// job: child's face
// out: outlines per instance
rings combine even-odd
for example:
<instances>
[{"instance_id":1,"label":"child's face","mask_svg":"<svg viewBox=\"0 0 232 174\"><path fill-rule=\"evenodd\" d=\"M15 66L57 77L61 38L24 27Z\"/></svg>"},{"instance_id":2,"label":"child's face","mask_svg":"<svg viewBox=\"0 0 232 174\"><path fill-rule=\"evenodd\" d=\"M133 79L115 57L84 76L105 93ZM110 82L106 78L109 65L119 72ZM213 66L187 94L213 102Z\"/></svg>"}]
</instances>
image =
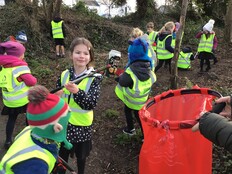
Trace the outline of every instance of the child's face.
<instances>
[{"instance_id":1,"label":"child's face","mask_svg":"<svg viewBox=\"0 0 232 174\"><path fill-rule=\"evenodd\" d=\"M154 30L153 27L147 26L147 32L150 33Z\"/></svg>"},{"instance_id":2,"label":"child's face","mask_svg":"<svg viewBox=\"0 0 232 174\"><path fill-rule=\"evenodd\" d=\"M72 54L73 64L74 64L79 67L86 67L88 63L89 63L91 59L90 58L90 54L89 49L86 45L82 44L77 45L75 46Z\"/></svg>"}]
</instances>

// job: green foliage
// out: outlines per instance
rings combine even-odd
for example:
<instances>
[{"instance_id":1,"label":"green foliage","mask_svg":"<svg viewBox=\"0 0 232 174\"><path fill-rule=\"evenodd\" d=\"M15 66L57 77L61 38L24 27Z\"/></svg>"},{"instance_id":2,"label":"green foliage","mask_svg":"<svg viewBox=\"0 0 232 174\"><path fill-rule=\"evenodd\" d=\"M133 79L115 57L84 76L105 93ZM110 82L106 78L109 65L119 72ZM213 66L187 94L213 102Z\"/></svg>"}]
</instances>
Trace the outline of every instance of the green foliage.
<instances>
[{"instance_id":1,"label":"green foliage","mask_svg":"<svg viewBox=\"0 0 232 174\"><path fill-rule=\"evenodd\" d=\"M120 145L124 145L131 144L133 142L142 142L141 135L142 137L141 129L137 129L139 130L136 130L136 134L132 136L122 133L117 135L115 141L116 143Z\"/></svg>"},{"instance_id":2,"label":"green foliage","mask_svg":"<svg viewBox=\"0 0 232 174\"><path fill-rule=\"evenodd\" d=\"M103 113L104 117L105 117L113 120L118 118L120 113L119 112L119 111L112 109L108 109Z\"/></svg>"}]
</instances>

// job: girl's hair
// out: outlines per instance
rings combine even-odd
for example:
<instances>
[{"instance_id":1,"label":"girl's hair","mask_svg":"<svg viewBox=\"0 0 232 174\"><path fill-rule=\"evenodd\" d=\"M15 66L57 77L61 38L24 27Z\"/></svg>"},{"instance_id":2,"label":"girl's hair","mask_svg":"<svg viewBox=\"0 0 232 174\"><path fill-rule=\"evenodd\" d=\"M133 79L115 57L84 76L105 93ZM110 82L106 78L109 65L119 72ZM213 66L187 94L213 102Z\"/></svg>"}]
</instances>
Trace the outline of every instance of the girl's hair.
<instances>
[{"instance_id":1,"label":"girl's hair","mask_svg":"<svg viewBox=\"0 0 232 174\"><path fill-rule=\"evenodd\" d=\"M88 63L92 63L94 60L94 54L93 47L90 41L86 39L81 37L78 37L74 39L71 44L70 47L71 54L73 53L75 46L82 44L86 46L88 48L90 56L90 62Z\"/></svg>"},{"instance_id":2,"label":"girl's hair","mask_svg":"<svg viewBox=\"0 0 232 174\"><path fill-rule=\"evenodd\" d=\"M137 28L133 28L131 33L130 34L130 38L134 38L134 39L139 37L143 35L144 34L143 31L136 27Z\"/></svg>"},{"instance_id":3,"label":"girl's hair","mask_svg":"<svg viewBox=\"0 0 232 174\"><path fill-rule=\"evenodd\" d=\"M164 32L172 33L175 27L175 23L172 21L170 21L166 23L165 24L161 29L159 32L159 33Z\"/></svg>"}]
</instances>

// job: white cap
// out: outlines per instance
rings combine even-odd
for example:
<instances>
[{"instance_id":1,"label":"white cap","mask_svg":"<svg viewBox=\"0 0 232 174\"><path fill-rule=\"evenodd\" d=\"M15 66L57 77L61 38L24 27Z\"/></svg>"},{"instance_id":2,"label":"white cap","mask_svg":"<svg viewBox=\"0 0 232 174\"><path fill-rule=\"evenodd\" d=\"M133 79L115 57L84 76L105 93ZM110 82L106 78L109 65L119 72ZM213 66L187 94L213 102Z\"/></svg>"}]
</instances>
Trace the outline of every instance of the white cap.
<instances>
[{"instance_id":1,"label":"white cap","mask_svg":"<svg viewBox=\"0 0 232 174\"><path fill-rule=\"evenodd\" d=\"M109 59L112 57L117 57L121 58L121 52L120 52L116 50L111 50L109 53Z\"/></svg>"},{"instance_id":2,"label":"white cap","mask_svg":"<svg viewBox=\"0 0 232 174\"><path fill-rule=\"evenodd\" d=\"M207 24L206 23L203 27L203 31L207 31L212 32L214 25L215 21L212 19L210 19Z\"/></svg>"}]
</instances>

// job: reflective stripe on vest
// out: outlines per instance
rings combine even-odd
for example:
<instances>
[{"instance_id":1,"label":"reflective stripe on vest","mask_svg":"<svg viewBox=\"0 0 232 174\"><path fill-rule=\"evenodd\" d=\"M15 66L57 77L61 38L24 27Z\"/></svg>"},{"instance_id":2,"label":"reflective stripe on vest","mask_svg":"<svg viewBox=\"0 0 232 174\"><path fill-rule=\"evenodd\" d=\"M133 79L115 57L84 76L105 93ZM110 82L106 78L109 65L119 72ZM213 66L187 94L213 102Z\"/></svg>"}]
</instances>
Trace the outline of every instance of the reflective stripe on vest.
<instances>
[{"instance_id":1,"label":"reflective stripe on vest","mask_svg":"<svg viewBox=\"0 0 232 174\"><path fill-rule=\"evenodd\" d=\"M193 53L185 53L182 51L181 51L178 58L177 67L180 68L186 69L191 68L191 63L190 58L192 54Z\"/></svg>"},{"instance_id":2,"label":"reflective stripe on vest","mask_svg":"<svg viewBox=\"0 0 232 174\"><path fill-rule=\"evenodd\" d=\"M70 94L70 92L68 90L64 89L64 93L62 96L67 103L68 103L71 110L71 116L69 120L70 123L77 126L89 126L92 124L93 118L93 110L84 110L74 101L73 94ZM86 78L85 78L77 85L79 89L84 90L86 94L87 94L93 81L94 77L88 77ZM64 71L63 71L61 75L61 85L63 85L69 82L70 76L70 74L68 70Z\"/></svg>"},{"instance_id":3,"label":"reflective stripe on vest","mask_svg":"<svg viewBox=\"0 0 232 174\"><path fill-rule=\"evenodd\" d=\"M151 88L152 84L156 81L156 77L153 71L150 72L150 79L149 79L145 81L140 81L137 77L131 70L130 68L127 68L126 71L131 77L133 81L133 88L131 89L128 87L122 87L118 84L115 89L115 92L118 97L123 101L125 105L132 109L136 110L140 110L146 102L148 98Z\"/></svg>"},{"instance_id":4,"label":"reflective stripe on vest","mask_svg":"<svg viewBox=\"0 0 232 174\"><path fill-rule=\"evenodd\" d=\"M62 38L60 39L64 38L63 32L62 29L62 25L63 21L61 21L57 23L53 21L51 22L52 28L53 39L54 38Z\"/></svg>"},{"instance_id":5,"label":"reflective stripe on vest","mask_svg":"<svg viewBox=\"0 0 232 174\"><path fill-rule=\"evenodd\" d=\"M12 145L3 158L0 164L0 174L13 174L12 167L16 164L33 158L37 158L42 160L46 162L48 165L48 173L51 173L56 161L55 157L47 150L42 148L34 143L30 136L31 131L30 127L26 127L17 137L17 138ZM22 143L23 141L23 145L22 147Z\"/></svg>"},{"instance_id":6,"label":"reflective stripe on vest","mask_svg":"<svg viewBox=\"0 0 232 174\"><path fill-rule=\"evenodd\" d=\"M167 35L163 41L162 39L162 41L158 39L157 46L157 58L161 60L164 60L173 58L174 54L165 49L165 43L167 38L170 37L172 37L172 35L168 35L168 36Z\"/></svg>"},{"instance_id":7,"label":"reflective stripe on vest","mask_svg":"<svg viewBox=\"0 0 232 174\"><path fill-rule=\"evenodd\" d=\"M157 59L156 54L150 44L149 43L148 50L148 58L149 56L152 60L152 70L154 71L155 68L157 64Z\"/></svg>"},{"instance_id":8,"label":"reflective stripe on vest","mask_svg":"<svg viewBox=\"0 0 232 174\"><path fill-rule=\"evenodd\" d=\"M29 66L17 66L19 67L7 68L3 68L3 72L0 73L5 73L6 78L8 79L7 81L7 85L4 85L6 86L2 88L3 100L3 102L6 106L11 107L17 107L22 106L28 103L28 98L27 96L29 88L24 82L19 82L17 79L20 75L25 74L31 73L29 68L27 67Z\"/></svg>"},{"instance_id":9,"label":"reflective stripe on vest","mask_svg":"<svg viewBox=\"0 0 232 174\"><path fill-rule=\"evenodd\" d=\"M207 34L202 34L201 37L200 42L198 46L198 50L196 51L201 52L207 52L212 53L213 45L214 38L215 34L210 34L210 36L207 40L206 35Z\"/></svg>"}]
</instances>

